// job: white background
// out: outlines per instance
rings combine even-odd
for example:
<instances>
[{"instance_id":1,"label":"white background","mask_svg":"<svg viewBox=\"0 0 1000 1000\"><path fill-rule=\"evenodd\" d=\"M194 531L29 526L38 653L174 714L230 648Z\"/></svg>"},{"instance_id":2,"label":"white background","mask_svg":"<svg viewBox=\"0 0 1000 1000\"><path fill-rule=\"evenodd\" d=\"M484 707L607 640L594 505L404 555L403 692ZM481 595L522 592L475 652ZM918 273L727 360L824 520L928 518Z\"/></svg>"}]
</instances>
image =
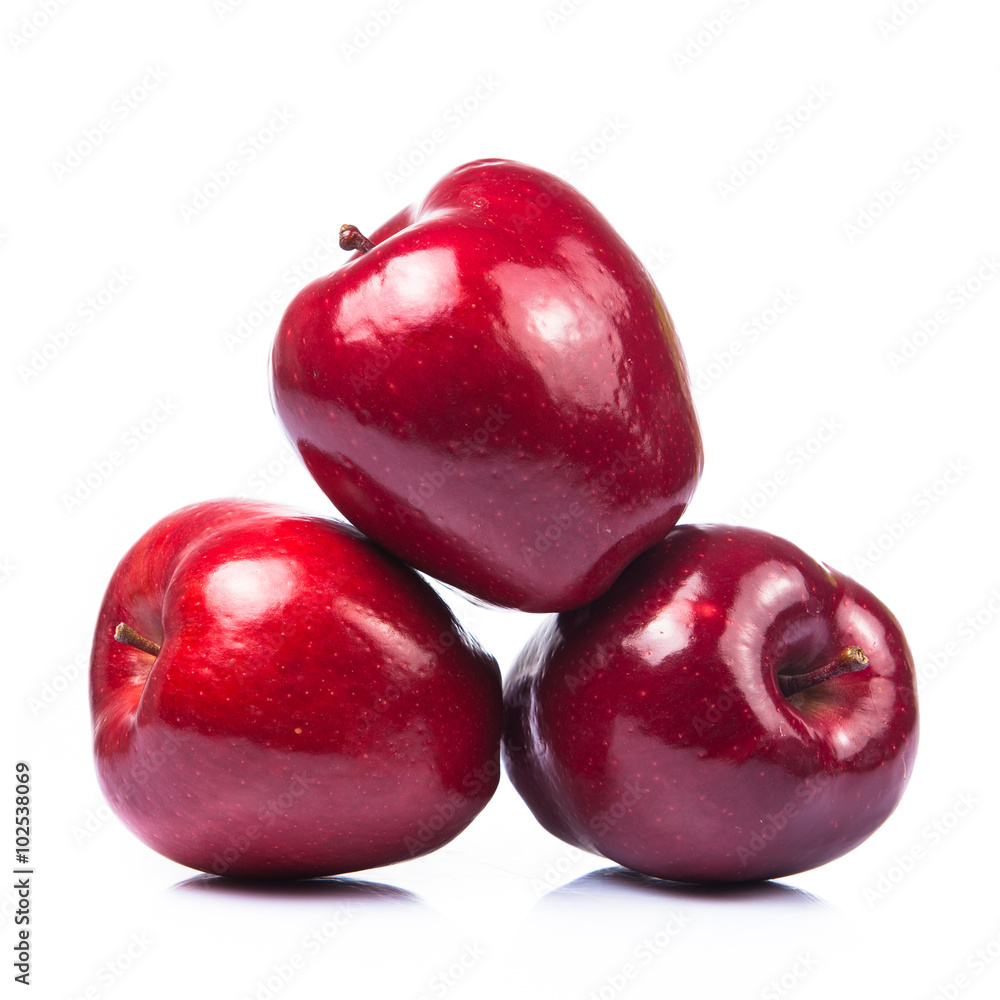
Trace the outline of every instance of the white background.
<instances>
[{"instance_id":1,"label":"white background","mask_svg":"<svg viewBox=\"0 0 1000 1000\"><path fill-rule=\"evenodd\" d=\"M999 8L988 0L878 2L572 2L516 0L490 5L441 0L396 0L384 26L370 19L389 0L182 0L169 4L73 0L47 18L42 2L3 4L0 68L4 154L0 158L0 313L4 442L0 582L10 813L14 759L30 761L34 777L34 988L41 997L611 997L995 997L1000 986L996 760L1000 587L996 518L998 271L1000 154L997 117ZM85 664L102 589L121 555L159 517L192 501L240 493L329 513L328 503L287 449L269 403L265 361L280 309L262 318L258 302L286 302L303 283L340 262L323 248L344 221L370 230L458 164L483 156L511 157L569 176L648 262L675 320L692 373L706 449L706 475L685 520L739 520L783 535L874 589L904 622L921 674L922 741L914 778L896 814L858 850L822 869L745 891L705 891L635 884L542 832L507 782L468 832L435 855L338 883L248 891L206 882L141 845L104 808L91 763ZM449 599L505 670L539 619ZM0 891L5 956L13 942L10 889ZM779 318L764 311L782 295L793 303ZM105 118L109 127L88 154L88 134ZM366 21L373 36L351 49Z\"/></svg>"}]
</instances>

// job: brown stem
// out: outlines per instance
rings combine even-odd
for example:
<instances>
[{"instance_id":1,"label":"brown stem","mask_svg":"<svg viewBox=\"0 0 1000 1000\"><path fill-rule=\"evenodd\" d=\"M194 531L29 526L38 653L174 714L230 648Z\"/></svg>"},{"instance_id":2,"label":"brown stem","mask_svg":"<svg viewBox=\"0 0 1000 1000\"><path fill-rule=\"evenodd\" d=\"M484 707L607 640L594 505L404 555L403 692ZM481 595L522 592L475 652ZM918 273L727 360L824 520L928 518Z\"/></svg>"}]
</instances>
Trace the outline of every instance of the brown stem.
<instances>
[{"instance_id":1,"label":"brown stem","mask_svg":"<svg viewBox=\"0 0 1000 1000\"><path fill-rule=\"evenodd\" d=\"M849 646L842 650L838 656L831 662L806 673L788 675L778 674L779 688L786 697L843 674L860 671L869 665L868 657L860 646Z\"/></svg>"},{"instance_id":2,"label":"brown stem","mask_svg":"<svg viewBox=\"0 0 1000 1000\"><path fill-rule=\"evenodd\" d=\"M346 251L359 251L365 253L373 249L375 244L362 234L357 227L349 224L346 224L341 227L339 237L339 244L340 248Z\"/></svg>"},{"instance_id":3,"label":"brown stem","mask_svg":"<svg viewBox=\"0 0 1000 1000\"><path fill-rule=\"evenodd\" d=\"M142 635L125 623L121 623L115 628L114 639L120 642L134 647L155 657L159 654L161 646Z\"/></svg>"}]
</instances>

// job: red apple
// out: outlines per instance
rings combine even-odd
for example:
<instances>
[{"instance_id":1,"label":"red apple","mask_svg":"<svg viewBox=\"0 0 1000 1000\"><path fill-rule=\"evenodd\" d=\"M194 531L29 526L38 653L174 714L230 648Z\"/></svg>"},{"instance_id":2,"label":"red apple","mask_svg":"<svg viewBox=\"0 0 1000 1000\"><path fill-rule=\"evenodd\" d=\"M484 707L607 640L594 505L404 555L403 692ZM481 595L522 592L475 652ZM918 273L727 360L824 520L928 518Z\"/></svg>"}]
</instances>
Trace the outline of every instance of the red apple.
<instances>
[{"instance_id":1,"label":"red apple","mask_svg":"<svg viewBox=\"0 0 1000 1000\"><path fill-rule=\"evenodd\" d=\"M349 872L392 863L434 850L457 835L486 804L498 784L501 696L498 666L461 631L444 603L419 576L346 526L280 506L222 499L187 507L161 520L132 547L116 569L99 612L91 663L91 696L96 762L101 788L118 816L144 843L181 864L210 873L257 877L305 877Z\"/></svg>"},{"instance_id":2,"label":"red apple","mask_svg":"<svg viewBox=\"0 0 1000 1000\"><path fill-rule=\"evenodd\" d=\"M504 754L511 779L544 828L570 843L648 875L688 882L725 882L780 877L813 868L846 853L870 835L893 811L913 770L918 730L913 661L897 620L872 594L853 580L827 569L785 540L744 527L682 525L628 568L607 594L587 607L551 618L524 650L506 684Z\"/></svg>"},{"instance_id":3,"label":"red apple","mask_svg":"<svg viewBox=\"0 0 1000 1000\"><path fill-rule=\"evenodd\" d=\"M538 612L575 608L602 594L630 561L665 535L683 512L701 473L702 448L682 354L664 304L638 258L597 210L571 186L546 172L506 160L479 160L443 177L420 204L405 208L366 238L353 226L343 227L341 246L357 251L343 267L303 289L287 308L271 355L273 398L277 414L313 477L341 512L369 536L416 568L490 603Z\"/></svg>"}]
</instances>

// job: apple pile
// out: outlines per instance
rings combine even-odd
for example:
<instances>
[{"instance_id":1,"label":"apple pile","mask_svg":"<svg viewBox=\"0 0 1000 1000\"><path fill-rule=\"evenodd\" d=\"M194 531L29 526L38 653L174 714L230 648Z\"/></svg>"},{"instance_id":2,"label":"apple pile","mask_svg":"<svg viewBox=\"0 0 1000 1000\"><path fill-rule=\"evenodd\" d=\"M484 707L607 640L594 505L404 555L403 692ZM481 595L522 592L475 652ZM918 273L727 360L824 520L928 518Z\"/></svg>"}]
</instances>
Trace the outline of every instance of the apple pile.
<instances>
[{"instance_id":1,"label":"apple pile","mask_svg":"<svg viewBox=\"0 0 1000 1000\"><path fill-rule=\"evenodd\" d=\"M637 257L583 195L551 174L506 160L480 160L460 168L368 236L352 225L340 232L347 263L299 292L282 319L270 358L273 408L307 469L351 526L273 505L230 499L193 504L159 521L121 559L100 608L91 661L91 700L98 779L115 812L147 845L183 865L218 875L284 878L342 874L420 856L454 839L486 805L499 783L501 750L509 777L541 825L561 839L645 874L686 882L742 881L790 875L835 859L867 838L892 813L912 772L918 733L913 661L897 620L870 592L774 535L723 525L677 525L701 475L702 445L681 349L663 301ZM489 604L549 614L502 686L498 663L468 636L418 570Z\"/></svg>"}]
</instances>

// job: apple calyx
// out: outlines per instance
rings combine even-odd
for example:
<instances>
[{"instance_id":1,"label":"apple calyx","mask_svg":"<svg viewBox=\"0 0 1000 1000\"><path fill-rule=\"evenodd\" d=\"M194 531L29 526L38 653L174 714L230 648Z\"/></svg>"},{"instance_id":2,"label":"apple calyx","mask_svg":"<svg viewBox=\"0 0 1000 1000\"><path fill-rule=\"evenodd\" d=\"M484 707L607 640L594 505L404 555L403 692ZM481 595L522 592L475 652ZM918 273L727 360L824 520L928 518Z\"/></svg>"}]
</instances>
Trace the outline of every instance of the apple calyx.
<instances>
[{"instance_id":1,"label":"apple calyx","mask_svg":"<svg viewBox=\"0 0 1000 1000\"><path fill-rule=\"evenodd\" d=\"M155 657L159 654L161 646L137 632L127 624L121 623L115 628L114 640L131 646Z\"/></svg>"},{"instance_id":2,"label":"apple calyx","mask_svg":"<svg viewBox=\"0 0 1000 1000\"><path fill-rule=\"evenodd\" d=\"M360 231L355 225L345 224L341 226L339 233L339 244L340 248L346 251L359 251L366 253L374 248L375 244L360 232Z\"/></svg>"},{"instance_id":3,"label":"apple calyx","mask_svg":"<svg viewBox=\"0 0 1000 1000\"><path fill-rule=\"evenodd\" d=\"M868 666L869 660L862 647L854 645L844 648L834 660L814 670L800 674L790 675L778 674L778 683L782 693L787 697L840 675L859 671Z\"/></svg>"}]
</instances>

